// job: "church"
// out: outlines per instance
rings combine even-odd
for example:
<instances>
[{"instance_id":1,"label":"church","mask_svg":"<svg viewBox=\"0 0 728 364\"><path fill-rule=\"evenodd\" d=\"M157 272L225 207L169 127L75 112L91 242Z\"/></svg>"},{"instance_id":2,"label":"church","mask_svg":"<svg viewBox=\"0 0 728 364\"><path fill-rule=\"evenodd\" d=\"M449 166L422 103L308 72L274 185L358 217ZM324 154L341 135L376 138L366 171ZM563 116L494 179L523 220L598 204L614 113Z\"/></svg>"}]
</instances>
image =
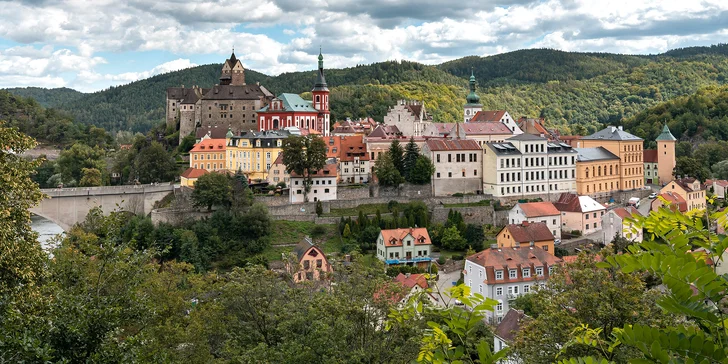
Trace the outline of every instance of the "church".
<instances>
[{"instance_id":1,"label":"church","mask_svg":"<svg viewBox=\"0 0 728 364\"><path fill-rule=\"evenodd\" d=\"M329 93L324 75L323 57L320 52L318 75L312 91L313 101L306 101L296 94L281 94L277 97L259 83L247 84L245 78L245 69L233 51L230 57L223 63L219 82L210 88L192 87L167 87L166 100L166 125L179 131L179 141L198 130L229 130L236 135L248 131L280 130L290 126L315 130L324 135L328 135L330 126Z\"/></svg>"}]
</instances>

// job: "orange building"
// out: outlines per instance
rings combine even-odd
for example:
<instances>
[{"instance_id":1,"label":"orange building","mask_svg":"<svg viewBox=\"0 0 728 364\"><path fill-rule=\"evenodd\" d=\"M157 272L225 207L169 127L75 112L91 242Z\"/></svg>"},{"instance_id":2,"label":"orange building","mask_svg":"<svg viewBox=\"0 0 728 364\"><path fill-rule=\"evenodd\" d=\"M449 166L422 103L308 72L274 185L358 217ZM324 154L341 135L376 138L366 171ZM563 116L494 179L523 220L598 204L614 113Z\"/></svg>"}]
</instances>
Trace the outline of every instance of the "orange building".
<instances>
[{"instance_id":1,"label":"orange building","mask_svg":"<svg viewBox=\"0 0 728 364\"><path fill-rule=\"evenodd\" d=\"M525 221L520 224L510 224L504 227L496 236L498 248L537 247L549 252L554 252L554 236L549 228L547 224L539 222L534 223Z\"/></svg>"},{"instance_id":2,"label":"orange building","mask_svg":"<svg viewBox=\"0 0 728 364\"><path fill-rule=\"evenodd\" d=\"M619 158L619 169L615 174L615 187L612 189L610 183L610 190L628 190L641 189L644 185L643 143L643 139L624 131L622 127L610 126L591 135L583 137L576 142L579 148L595 148L602 147ZM579 194L593 194L593 192L584 192L585 188L580 189L578 179L577 182L577 190ZM577 163L577 171L580 171L579 163Z\"/></svg>"},{"instance_id":3,"label":"orange building","mask_svg":"<svg viewBox=\"0 0 728 364\"><path fill-rule=\"evenodd\" d=\"M188 187L193 188L195 183L199 177L209 172L203 169L198 169L191 167L182 173L180 180L180 185L184 187Z\"/></svg>"},{"instance_id":4,"label":"orange building","mask_svg":"<svg viewBox=\"0 0 728 364\"><path fill-rule=\"evenodd\" d=\"M660 190L660 195L669 192L680 195L685 202L688 211L696 209L706 209L706 191L700 181L694 178L680 178L682 179L677 179L670 182Z\"/></svg>"},{"instance_id":5,"label":"orange building","mask_svg":"<svg viewBox=\"0 0 728 364\"><path fill-rule=\"evenodd\" d=\"M190 150L190 167L197 169L203 169L209 171L227 170L226 161L226 139L203 139Z\"/></svg>"}]
</instances>

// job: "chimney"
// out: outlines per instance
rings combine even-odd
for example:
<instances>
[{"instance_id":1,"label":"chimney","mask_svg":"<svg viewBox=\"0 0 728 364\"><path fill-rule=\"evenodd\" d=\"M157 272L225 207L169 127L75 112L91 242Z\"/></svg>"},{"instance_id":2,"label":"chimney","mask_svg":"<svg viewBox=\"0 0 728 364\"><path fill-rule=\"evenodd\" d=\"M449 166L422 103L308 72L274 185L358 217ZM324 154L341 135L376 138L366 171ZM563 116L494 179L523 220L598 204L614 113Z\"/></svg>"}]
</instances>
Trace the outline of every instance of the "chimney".
<instances>
[{"instance_id":1,"label":"chimney","mask_svg":"<svg viewBox=\"0 0 728 364\"><path fill-rule=\"evenodd\" d=\"M616 128L614 126L610 126L611 131L612 133L616 131Z\"/></svg>"},{"instance_id":2,"label":"chimney","mask_svg":"<svg viewBox=\"0 0 728 364\"><path fill-rule=\"evenodd\" d=\"M618 129L621 131L623 131L623 126L618 126Z\"/></svg>"},{"instance_id":3,"label":"chimney","mask_svg":"<svg viewBox=\"0 0 728 364\"><path fill-rule=\"evenodd\" d=\"M410 278L410 275L412 274L408 273L405 273L406 278Z\"/></svg>"}]
</instances>

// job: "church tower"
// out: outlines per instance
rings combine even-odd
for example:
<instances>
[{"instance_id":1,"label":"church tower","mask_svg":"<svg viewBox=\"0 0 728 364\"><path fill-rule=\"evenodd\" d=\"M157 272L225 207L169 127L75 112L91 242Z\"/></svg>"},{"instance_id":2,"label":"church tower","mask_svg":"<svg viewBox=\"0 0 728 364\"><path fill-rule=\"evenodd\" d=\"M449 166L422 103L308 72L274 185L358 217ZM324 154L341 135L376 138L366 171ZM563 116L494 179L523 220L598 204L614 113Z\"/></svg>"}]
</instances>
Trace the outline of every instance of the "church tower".
<instances>
[{"instance_id":1,"label":"church tower","mask_svg":"<svg viewBox=\"0 0 728 364\"><path fill-rule=\"evenodd\" d=\"M471 71L471 76L469 82L470 88L470 92L466 98L466 103L464 106L464 122L469 122L477 112L482 111L482 106L479 102L479 96L475 93L476 85L476 81L472 68Z\"/></svg>"},{"instance_id":2,"label":"church tower","mask_svg":"<svg viewBox=\"0 0 728 364\"><path fill-rule=\"evenodd\" d=\"M241 62L236 57L233 50L230 58L225 61L222 68L220 80L220 85L226 85L241 86L245 85L245 80L244 69Z\"/></svg>"},{"instance_id":3,"label":"church tower","mask_svg":"<svg viewBox=\"0 0 728 364\"><path fill-rule=\"evenodd\" d=\"M320 131L323 136L328 136L330 128L329 92L325 78L322 53L320 49L320 53L318 57L318 72L316 82L312 91L313 107L319 111L317 122L315 126L316 130Z\"/></svg>"},{"instance_id":4,"label":"church tower","mask_svg":"<svg viewBox=\"0 0 728 364\"><path fill-rule=\"evenodd\" d=\"M656 138L658 155L657 157L658 167L658 176L660 185L664 185L673 180L673 171L676 165L676 153L675 149L676 143L676 138L671 133L666 123L661 134Z\"/></svg>"}]
</instances>

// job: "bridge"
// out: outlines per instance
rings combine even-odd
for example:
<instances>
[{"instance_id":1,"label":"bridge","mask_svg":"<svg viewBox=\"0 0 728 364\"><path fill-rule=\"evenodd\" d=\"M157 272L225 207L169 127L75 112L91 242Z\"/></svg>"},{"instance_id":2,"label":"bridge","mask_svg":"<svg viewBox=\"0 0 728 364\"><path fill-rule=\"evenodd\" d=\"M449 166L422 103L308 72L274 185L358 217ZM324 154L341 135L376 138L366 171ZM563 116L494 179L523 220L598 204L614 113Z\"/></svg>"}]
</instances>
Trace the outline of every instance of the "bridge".
<instances>
[{"instance_id":1,"label":"bridge","mask_svg":"<svg viewBox=\"0 0 728 364\"><path fill-rule=\"evenodd\" d=\"M49 198L44 199L29 211L35 214L41 216L59 225L64 231L68 231L75 224L84 221L89 211L96 207L101 207L102 211L107 214L115 210L120 209L138 214L148 214L152 209L155 203L174 191L175 186L172 182L162 184L117 186L45 189L40 190Z\"/></svg>"}]
</instances>

